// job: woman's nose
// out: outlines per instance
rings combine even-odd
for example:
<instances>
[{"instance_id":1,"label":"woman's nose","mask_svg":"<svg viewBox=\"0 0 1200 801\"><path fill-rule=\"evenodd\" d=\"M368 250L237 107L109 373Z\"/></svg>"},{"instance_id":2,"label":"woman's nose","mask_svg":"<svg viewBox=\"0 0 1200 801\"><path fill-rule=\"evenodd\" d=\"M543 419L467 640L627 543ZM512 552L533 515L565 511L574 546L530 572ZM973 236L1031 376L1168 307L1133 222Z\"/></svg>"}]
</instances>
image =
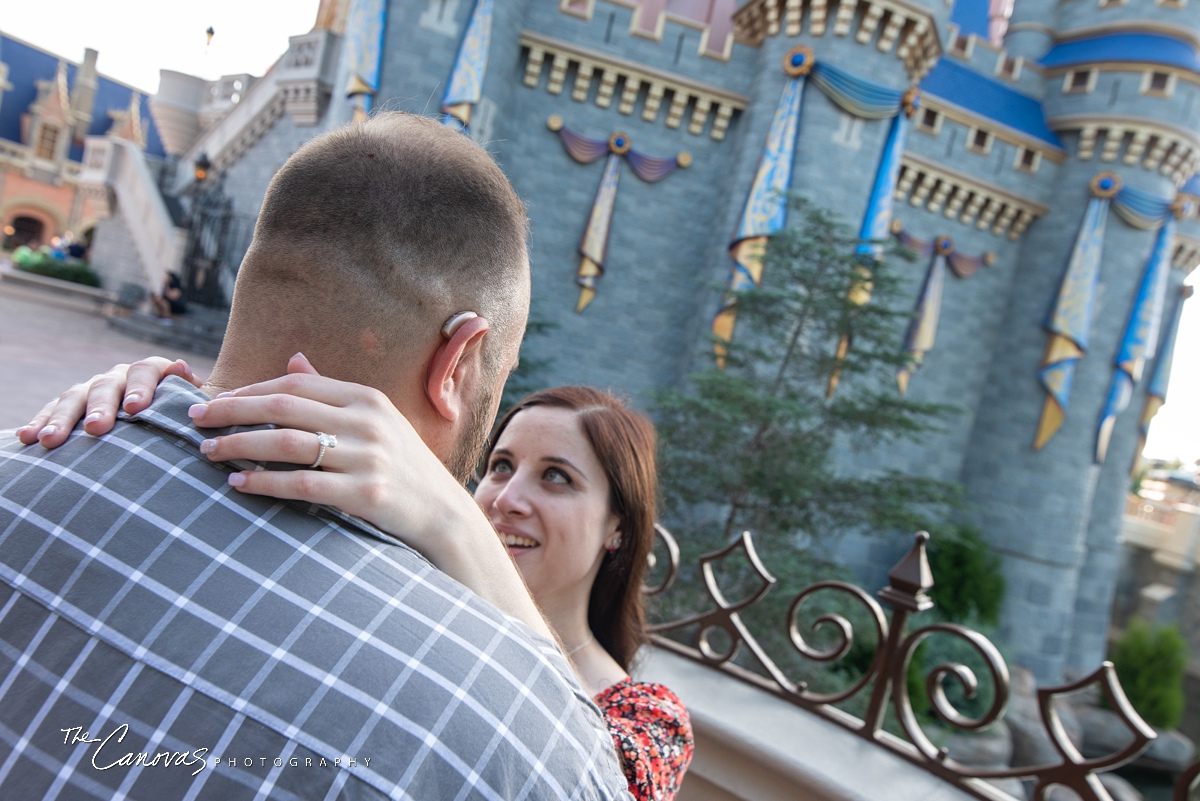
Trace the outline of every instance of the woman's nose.
<instances>
[{"instance_id":1,"label":"woman's nose","mask_svg":"<svg viewBox=\"0 0 1200 801\"><path fill-rule=\"evenodd\" d=\"M528 515L531 509L527 487L522 475L518 472L510 477L499 490L494 500L493 504L497 510L507 515L520 516Z\"/></svg>"}]
</instances>

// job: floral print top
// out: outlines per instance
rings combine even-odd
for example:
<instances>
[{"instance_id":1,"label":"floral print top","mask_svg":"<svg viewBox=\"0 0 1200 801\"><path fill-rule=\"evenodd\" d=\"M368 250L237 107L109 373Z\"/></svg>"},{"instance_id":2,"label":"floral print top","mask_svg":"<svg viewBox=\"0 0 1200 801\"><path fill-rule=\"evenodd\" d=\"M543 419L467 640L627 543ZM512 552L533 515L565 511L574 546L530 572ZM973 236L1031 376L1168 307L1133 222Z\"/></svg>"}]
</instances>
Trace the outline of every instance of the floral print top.
<instances>
[{"instance_id":1,"label":"floral print top","mask_svg":"<svg viewBox=\"0 0 1200 801\"><path fill-rule=\"evenodd\" d=\"M686 708L672 691L660 684L633 681L628 677L597 694L594 699L604 715L625 771L631 793L637 801L669 801L676 797L685 772L692 758L694 746L692 729Z\"/></svg>"}]
</instances>

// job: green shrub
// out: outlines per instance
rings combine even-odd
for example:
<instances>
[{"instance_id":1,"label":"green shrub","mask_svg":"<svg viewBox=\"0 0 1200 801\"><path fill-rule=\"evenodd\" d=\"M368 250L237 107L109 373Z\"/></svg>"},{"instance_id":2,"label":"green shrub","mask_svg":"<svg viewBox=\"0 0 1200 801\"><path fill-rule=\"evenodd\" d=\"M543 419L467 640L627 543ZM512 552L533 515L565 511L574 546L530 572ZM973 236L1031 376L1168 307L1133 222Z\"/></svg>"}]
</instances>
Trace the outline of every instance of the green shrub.
<instances>
[{"instance_id":1,"label":"green shrub","mask_svg":"<svg viewBox=\"0 0 1200 801\"><path fill-rule=\"evenodd\" d=\"M1140 618L1132 618L1122 636L1114 645L1111 656L1123 689L1132 705L1147 723L1160 728L1174 728L1180 723L1185 704L1183 685L1184 674L1188 658L1186 641L1175 625L1153 626Z\"/></svg>"},{"instance_id":2,"label":"green shrub","mask_svg":"<svg viewBox=\"0 0 1200 801\"><path fill-rule=\"evenodd\" d=\"M1006 588L999 557L984 544L978 531L968 526L952 526L934 531L928 546L929 561L935 584L929 593L943 615L951 621L963 623L974 621L994 625L998 622Z\"/></svg>"},{"instance_id":3,"label":"green shrub","mask_svg":"<svg viewBox=\"0 0 1200 801\"><path fill-rule=\"evenodd\" d=\"M100 287L101 283L99 275L92 271L86 262L71 260L57 260L48 254L36 253L30 258L17 262L17 266L22 270L48 277L72 282L94 287Z\"/></svg>"}]
</instances>

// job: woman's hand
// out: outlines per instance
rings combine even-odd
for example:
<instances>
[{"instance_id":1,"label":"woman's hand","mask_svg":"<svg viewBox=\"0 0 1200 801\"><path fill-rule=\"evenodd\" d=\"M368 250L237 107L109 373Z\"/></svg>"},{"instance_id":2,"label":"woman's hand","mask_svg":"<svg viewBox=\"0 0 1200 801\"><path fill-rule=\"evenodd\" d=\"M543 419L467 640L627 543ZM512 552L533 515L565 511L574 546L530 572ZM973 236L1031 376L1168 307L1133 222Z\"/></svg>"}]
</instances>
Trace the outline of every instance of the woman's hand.
<instances>
[{"instance_id":1,"label":"woman's hand","mask_svg":"<svg viewBox=\"0 0 1200 801\"><path fill-rule=\"evenodd\" d=\"M142 411L151 404L158 384L169 375L179 376L200 388L201 383L184 360L172 361L162 357L150 357L131 364L119 364L107 372L72 387L42 408L29 423L17 430L18 439L27 446L37 442L49 449L63 444L76 424L82 419L87 433L98 437L113 429L119 407L130 414Z\"/></svg>"},{"instance_id":2,"label":"woman's hand","mask_svg":"<svg viewBox=\"0 0 1200 801\"><path fill-rule=\"evenodd\" d=\"M234 433L206 440L200 450L213 461L245 460L310 466L321 453L317 432L335 435L338 441L321 455L320 470L250 470L230 474L229 483L242 492L333 506L370 522L423 553L433 564L500 608L553 639L498 535L465 488L460 485L386 396L373 388L319 376L304 356L297 354L289 363L287 376L235 390L188 410L197 427L210 428L272 424L277 428Z\"/></svg>"}]
</instances>

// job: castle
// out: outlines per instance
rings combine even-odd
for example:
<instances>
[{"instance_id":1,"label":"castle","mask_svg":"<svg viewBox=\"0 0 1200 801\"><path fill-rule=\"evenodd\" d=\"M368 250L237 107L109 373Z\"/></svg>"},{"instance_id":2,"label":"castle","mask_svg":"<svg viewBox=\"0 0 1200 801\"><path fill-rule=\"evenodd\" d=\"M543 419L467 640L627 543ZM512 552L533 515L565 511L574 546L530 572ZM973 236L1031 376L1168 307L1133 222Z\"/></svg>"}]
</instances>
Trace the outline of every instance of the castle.
<instances>
[{"instance_id":1,"label":"castle","mask_svg":"<svg viewBox=\"0 0 1200 801\"><path fill-rule=\"evenodd\" d=\"M913 448L844 456L843 470L895 468L963 484L971 516L1004 563L1008 584L1003 641L1046 684L1073 670L1090 670L1103 658L1118 559L1117 533L1135 451L1163 394L1175 318L1187 293L1182 280L1200 260L1200 137L1200 7L1185 0L1020 0L1013 9L998 0L831 0L429 0L324 0L314 30L298 36L270 73L246 85L219 115L203 120L206 83L167 72L151 107L168 156L167 194L187 195L198 163L219 175L230 214L253 219L272 173L299 144L319 131L379 108L438 114L489 147L528 204L533 228L534 316L558 327L526 343L531 358L552 358L548 381L614 387L639 399L710 364L709 332L736 337L736 312L713 287L769 282L755 249L786 223L778 192L789 187L834 210L870 238L896 235L923 255L907 271L917 318L906 344L915 361L896 387L915 399L951 403L967 410ZM851 534L840 544L844 556L867 574L894 561L902 542ZM133 233L137 216L104 163L111 140L97 141L91 183L113 190L109 225ZM205 257L229 281L242 250L228 242ZM147 276L167 268L142 260Z\"/></svg>"}]
</instances>

